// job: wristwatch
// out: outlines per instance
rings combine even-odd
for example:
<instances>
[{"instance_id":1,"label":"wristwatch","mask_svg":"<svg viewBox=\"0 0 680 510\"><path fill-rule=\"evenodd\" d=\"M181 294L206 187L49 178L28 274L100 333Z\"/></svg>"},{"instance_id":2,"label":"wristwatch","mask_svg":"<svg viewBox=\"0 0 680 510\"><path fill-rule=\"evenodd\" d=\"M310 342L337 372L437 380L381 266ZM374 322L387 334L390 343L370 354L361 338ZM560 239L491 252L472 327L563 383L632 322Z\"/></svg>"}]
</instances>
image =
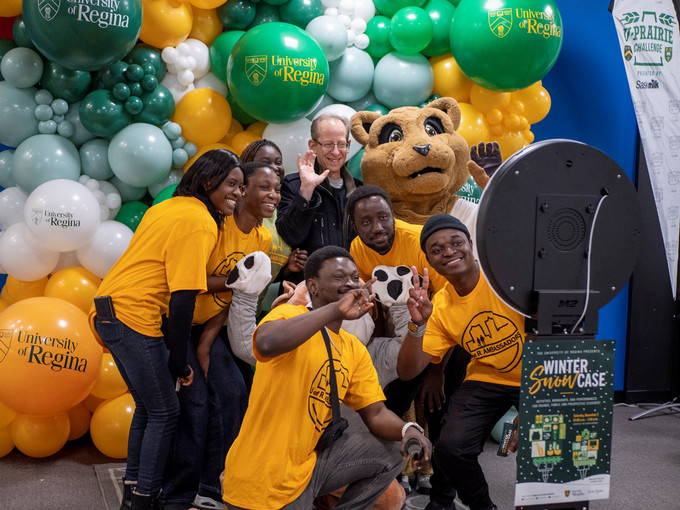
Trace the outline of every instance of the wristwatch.
<instances>
[{"instance_id":1,"label":"wristwatch","mask_svg":"<svg viewBox=\"0 0 680 510\"><path fill-rule=\"evenodd\" d=\"M418 338L423 336L426 330L426 324L420 325L418 325L411 320L409 320L408 325L408 330L413 337Z\"/></svg>"},{"instance_id":2,"label":"wristwatch","mask_svg":"<svg viewBox=\"0 0 680 510\"><path fill-rule=\"evenodd\" d=\"M405 434L408 429L408 428L413 427L417 430L422 434L424 434L424 430L418 423L414 422L406 422L402 428L402 440L405 436Z\"/></svg>"}]
</instances>

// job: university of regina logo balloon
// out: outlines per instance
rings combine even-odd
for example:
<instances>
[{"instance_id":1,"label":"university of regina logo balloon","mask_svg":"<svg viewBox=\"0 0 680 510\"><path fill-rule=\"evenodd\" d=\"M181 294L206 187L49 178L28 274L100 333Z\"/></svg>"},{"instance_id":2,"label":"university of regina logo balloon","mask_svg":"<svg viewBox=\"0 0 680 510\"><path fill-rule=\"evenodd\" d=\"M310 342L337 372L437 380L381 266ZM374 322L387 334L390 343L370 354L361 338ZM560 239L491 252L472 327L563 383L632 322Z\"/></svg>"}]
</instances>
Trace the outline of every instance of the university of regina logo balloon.
<instances>
[{"instance_id":1,"label":"university of regina logo balloon","mask_svg":"<svg viewBox=\"0 0 680 510\"><path fill-rule=\"evenodd\" d=\"M38 9L42 17L47 21L52 20L59 10L60 6L60 0L39 0L38 5Z\"/></svg>"},{"instance_id":2,"label":"university of regina logo balloon","mask_svg":"<svg viewBox=\"0 0 680 510\"><path fill-rule=\"evenodd\" d=\"M328 359L326 359L314 378L310 387L308 402L308 409L309 415L317 431L321 431L332 421L332 413L328 411L332 408L330 396L329 365ZM339 359L334 358L333 360L338 391L340 398L344 394L349 382L347 369L341 363Z\"/></svg>"},{"instance_id":3,"label":"university of regina logo balloon","mask_svg":"<svg viewBox=\"0 0 680 510\"><path fill-rule=\"evenodd\" d=\"M486 311L478 314L469 322L462 337L462 341L465 348L471 355L480 360L491 356L495 357L493 364L499 372L504 373L510 372L520 363L522 354L522 334L511 320L504 316Z\"/></svg>"},{"instance_id":4,"label":"university of regina logo balloon","mask_svg":"<svg viewBox=\"0 0 680 510\"><path fill-rule=\"evenodd\" d=\"M9 350L11 343L13 334L13 330L9 329L2 329L0 332L0 364L4 360Z\"/></svg>"},{"instance_id":5,"label":"university of regina logo balloon","mask_svg":"<svg viewBox=\"0 0 680 510\"><path fill-rule=\"evenodd\" d=\"M489 26L493 34L500 38L506 37L512 27L512 22L513 18L512 13L512 9L508 8L488 12L488 20Z\"/></svg>"}]
</instances>

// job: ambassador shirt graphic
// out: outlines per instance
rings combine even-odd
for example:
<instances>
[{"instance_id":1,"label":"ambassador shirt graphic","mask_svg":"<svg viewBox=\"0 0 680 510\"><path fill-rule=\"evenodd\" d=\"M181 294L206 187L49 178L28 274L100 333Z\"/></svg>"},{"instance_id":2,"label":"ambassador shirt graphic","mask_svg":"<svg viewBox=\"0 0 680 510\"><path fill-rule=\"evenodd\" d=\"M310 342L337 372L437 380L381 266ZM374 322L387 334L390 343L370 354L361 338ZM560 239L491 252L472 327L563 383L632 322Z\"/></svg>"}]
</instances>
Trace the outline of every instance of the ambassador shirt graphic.
<instances>
[{"instance_id":1,"label":"ambassador shirt graphic","mask_svg":"<svg viewBox=\"0 0 680 510\"><path fill-rule=\"evenodd\" d=\"M309 416L313 423L317 431L322 431L332 422L332 408L330 384L330 367L329 360L326 359L314 378L310 387L308 399L308 408ZM335 371L336 383L340 400L342 395L344 395L349 385L349 372L340 359L334 357L333 362Z\"/></svg>"},{"instance_id":2,"label":"ambassador shirt graphic","mask_svg":"<svg viewBox=\"0 0 680 510\"><path fill-rule=\"evenodd\" d=\"M521 360L522 350L522 335L517 326L509 317L489 311L483 311L474 316L470 321L465 329L461 339L462 346L476 359L481 360L492 356L496 358L493 363L499 372L504 373L510 372L517 367Z\"/></svg>"}]
</instances>

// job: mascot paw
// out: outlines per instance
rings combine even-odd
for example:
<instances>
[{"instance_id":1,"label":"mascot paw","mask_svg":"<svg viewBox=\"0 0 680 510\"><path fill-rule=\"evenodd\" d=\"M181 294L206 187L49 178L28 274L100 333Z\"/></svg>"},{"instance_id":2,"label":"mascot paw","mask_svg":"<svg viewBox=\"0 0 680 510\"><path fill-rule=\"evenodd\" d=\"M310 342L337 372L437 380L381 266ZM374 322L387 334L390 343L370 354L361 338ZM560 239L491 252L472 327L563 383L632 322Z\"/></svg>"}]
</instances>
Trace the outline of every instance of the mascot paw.
<instances>
[{"instance_id":1,"label":"mascot paw","mask_svg":"<svg viewBox=\"0 0 680 510\"><path fill-rule=\"evenodd\" d=\"M372 274L377 280L372 286L372 291L380 302L384 305L388 307L395 303L406 303L409 297L409 290L413 288L412 277L412 272L410 268L404 265L393 267L381 265L375 267Z\"/></svg>"},{"instance_id":2,"label":"mascot paw","mask_svg":"<svg viewBox=\"0 0 680 510\"><path fill-rule=\"evenodd\" d=\"M226 284L227 288L239 290L251 294L259 294L267 285L271 279L271 263L269 258L264 252L258 251L250 254L238 261L228 276Z\"/></svg>"},{"instance_id":3,"label":"mascot paw","mask_svg":"<svg viewBox=\"0 0 680 510\"><path fill-rule=\"evenodd\" d=\"M491 142L485 143L481 142L476 146L472 146L470 150L470 159L482 168L490 178L493 174L502 163L502 156L498 142Z\"/></svg>"}]
</instances>

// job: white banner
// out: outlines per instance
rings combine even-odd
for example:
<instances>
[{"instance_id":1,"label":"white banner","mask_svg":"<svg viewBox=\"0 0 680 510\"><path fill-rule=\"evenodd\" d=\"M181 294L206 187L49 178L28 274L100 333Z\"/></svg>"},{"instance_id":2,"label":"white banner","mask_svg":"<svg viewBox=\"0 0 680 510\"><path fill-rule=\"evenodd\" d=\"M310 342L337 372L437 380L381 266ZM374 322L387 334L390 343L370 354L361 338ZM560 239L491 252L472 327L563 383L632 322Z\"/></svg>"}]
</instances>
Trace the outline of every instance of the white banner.
<instances>
[{"instance_id":1,"label":"white banner","mask_svg":"<svg viewBox=\"0 0 680 510\"><path fill-rule=\"evenodd\" d=\"M676 295L680 209L680 58L678 21L672 0L614 0L612 13L620 44L656 204L665 247L672 291Z\"/></svg>"}]
</instances>

